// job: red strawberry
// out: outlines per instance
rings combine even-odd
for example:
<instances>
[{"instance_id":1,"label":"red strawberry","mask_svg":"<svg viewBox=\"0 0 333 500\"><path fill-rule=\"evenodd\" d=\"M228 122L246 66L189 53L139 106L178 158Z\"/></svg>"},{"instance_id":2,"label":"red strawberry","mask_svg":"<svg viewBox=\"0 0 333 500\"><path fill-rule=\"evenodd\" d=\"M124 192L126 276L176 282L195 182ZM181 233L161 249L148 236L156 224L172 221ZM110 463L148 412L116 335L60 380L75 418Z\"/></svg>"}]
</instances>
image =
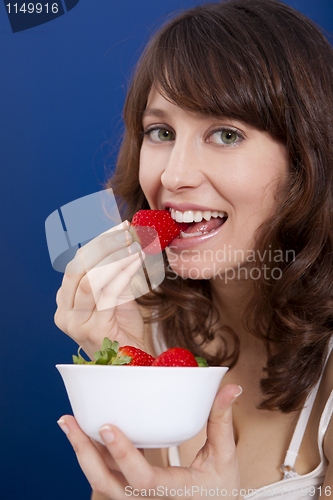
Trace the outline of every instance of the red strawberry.
<instances>
[{"instance_id":1,"label":"red strawberry","mask_svg":"<svg viewBox=\"0 0 333 500\"><path fill-rule=\"evenodd\" d=\"M192 353L186 349L180 348L171 348L166 351L160 354L155 360L152 364L152 366L165 366L174 367L178 366L189 367L199 367L198 363L196 359Z\"/></svg>"},{"instance_id":2,"label":"red strawberry","mask_svg":"<svg viewBox=\"0 0 333 500\"><path fill-rule=\"evenodd\" d=\"M151 255L155 255L161 251L176 237L180 234L181 230L184 230L189 226L185 223L179 223L173 220L169 211L167 210L141 210L135 214L132 220L130 231L132 232L133 238L134 240L139 242L145 253Z\"/></svg>"},{"instance_id":3,"label":"red strawberry","mask_svg":"<svg viewBox=\"0 0 333 500\"><path fill-rule=\"evenodd\" d=\"M119 343L116 341L112 342L108 337L105 337L102 343L102 349L94 353L95 361L86 361L80 354L81 347L79 347L77 356L73 355L73 360L74 364L85 364L108 365L121 365L144 366L151 366L155 358L142 350L132 346L127 346L119 347Z\"/></svg>"},{"instance_id":4,"label":"red strawberry","mask_svg":"<svg viewBox=\"0 0 333 500\"><path fill-rule=\"evenodd\" d=\"M155 358L144 351L139 349L132 346L123 346L118 349L117 356L113 362L112 360L112 364L119 364L137 366L150 366L154 362ZM127 362L125 357L130 357Z\"/></svg>"}]
</instances>

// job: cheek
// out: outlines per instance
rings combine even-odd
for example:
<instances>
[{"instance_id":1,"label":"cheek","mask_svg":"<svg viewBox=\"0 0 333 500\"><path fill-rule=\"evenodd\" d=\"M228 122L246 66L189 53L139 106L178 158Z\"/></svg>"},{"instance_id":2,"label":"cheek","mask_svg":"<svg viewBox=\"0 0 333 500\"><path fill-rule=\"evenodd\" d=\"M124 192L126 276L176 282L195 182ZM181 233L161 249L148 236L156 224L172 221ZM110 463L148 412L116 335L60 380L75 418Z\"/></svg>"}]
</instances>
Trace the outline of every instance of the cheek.
<instances>
[{"instance_id":1,"label":"cheek","mask_svg":"<svg viewBox=\"0 0 333 500\"><path fill-rule=\"evenodd\" d=\"M218 154L211 154L206 163L214 167L206 173L210 182L220 194L237 211L246 207L246 211L253 210L257 210L265 187L269 181L269 177L267 166L262 159L262 154L260 154L253 148L247 147L244 152L236 150L228 151Z\"/></svg>"},{"instance_id":2,"label":"cheek","mask_svg":"<svg viewBox=\"0 0 333 500\"><path fill-rule=\"evenodd\" d=\"M284 161L280 159L279 155L272 159L269 155L254 153L246 158L239 167L235 169L228 180L233 199L237 199L237 209L244 209L248 215L255 215L259 218L268 214L274 208L285 183L286 175L286 165Z\"/></svg>"},{"instance_id":3,"label":"cheek","mask_svg":"<svg viewBox=\"0 0 333 500\"><path fill-rule=\"evenodd\" d=\"M161 177L165 168L166 161L166 156L165 151L161 151L157 149L147 147L146 149L143 143L140 153L139 178L139 182L151 208L152 209L157 209L159 205L159 194L161 187Z\"/></svg>"},{"instance_id":4,"label":"cheek","mask_svg":"<svg viewBox=\"0 0 333 500\"><path fill-rule=\"evenodd\" d=\"M139 177L139 182L141 187L150 206L152 207L153 203L154 195L158 184L156 175L154 175L155 170L152 163L153 159L149 153L142 148L140 152Z\"/></svg>"},{"instance_id":5,"label":"cheek","mask_svg":"<svg viewBox=\"0 0 333 500\"><path fill-rule=\"evenodd\" d=\"M148 201L149 203L149 179L144 169L140 168L142 167L140 165L139 174L139 183L144 194Z\"/></svg>"}]
</instances>

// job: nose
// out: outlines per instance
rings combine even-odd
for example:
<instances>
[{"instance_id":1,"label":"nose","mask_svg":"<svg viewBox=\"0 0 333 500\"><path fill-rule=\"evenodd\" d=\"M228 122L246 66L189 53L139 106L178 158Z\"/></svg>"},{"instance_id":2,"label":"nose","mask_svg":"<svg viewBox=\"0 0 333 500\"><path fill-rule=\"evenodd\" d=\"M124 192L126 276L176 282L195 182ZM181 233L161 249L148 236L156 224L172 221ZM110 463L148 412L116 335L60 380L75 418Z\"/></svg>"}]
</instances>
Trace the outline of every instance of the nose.
<instances>
[{"instance_id":1,"label":"nose","mask_svg":"<svg viewBox=\"0 0 333 500\"><path fill-rule=\"evenodd\" d=\"M169 191L177 191L189 188L195 188L200 186L204 179L204 174L200 158L192 142L188 141L175 141L173 146L170 150L167 162L161 176L161 182L165 189Z\"/></svg>"}]
</instances>

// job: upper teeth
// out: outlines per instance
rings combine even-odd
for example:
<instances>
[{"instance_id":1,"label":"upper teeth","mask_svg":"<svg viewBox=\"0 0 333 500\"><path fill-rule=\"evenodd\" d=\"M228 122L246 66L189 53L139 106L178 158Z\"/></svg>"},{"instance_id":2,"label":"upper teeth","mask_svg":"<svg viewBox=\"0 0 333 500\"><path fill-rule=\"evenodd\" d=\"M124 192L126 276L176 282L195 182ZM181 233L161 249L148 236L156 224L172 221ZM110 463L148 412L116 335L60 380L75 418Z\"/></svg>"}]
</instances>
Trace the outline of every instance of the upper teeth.
<instances>
[{"instance_id":1,"label":"upper teeth","mask_svg":"<svg viewBox=\"0 0 333 500\"><path fill-rule=\"evenodd\" d=\"M190 210L182 212L178 210L173 209L170 209L171 213L171 218L175 220L180 223L186 222L184 223L200 222L204 219L208 222L212 217L215 218L220 217L222 218L227 216L227 213L222 211L194 211Z\"/></svg>"}]
</instances>

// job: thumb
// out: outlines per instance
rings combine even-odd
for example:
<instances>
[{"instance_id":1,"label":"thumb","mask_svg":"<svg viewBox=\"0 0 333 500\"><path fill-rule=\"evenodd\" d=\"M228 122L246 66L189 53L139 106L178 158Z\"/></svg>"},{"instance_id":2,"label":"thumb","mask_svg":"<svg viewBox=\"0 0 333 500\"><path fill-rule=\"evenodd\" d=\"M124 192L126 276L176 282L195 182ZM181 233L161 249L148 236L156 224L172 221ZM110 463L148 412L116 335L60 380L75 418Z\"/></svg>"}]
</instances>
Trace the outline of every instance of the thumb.
<instances>
[{"instance_id":1,"label":"thumb","mask_svg":"<svg viewBox=\"0 0 333 500\"><path fill-rule=\"evenodd\" d=\"M207 431L207 443L211 449L212 453L217 455L222 453L228 456L235 450L235 444L233 432L232 417L232 403L242 392L242 388L235 384L227 384L220 389L217 394L208 420Z\"/></svg>"}]
</instances>

